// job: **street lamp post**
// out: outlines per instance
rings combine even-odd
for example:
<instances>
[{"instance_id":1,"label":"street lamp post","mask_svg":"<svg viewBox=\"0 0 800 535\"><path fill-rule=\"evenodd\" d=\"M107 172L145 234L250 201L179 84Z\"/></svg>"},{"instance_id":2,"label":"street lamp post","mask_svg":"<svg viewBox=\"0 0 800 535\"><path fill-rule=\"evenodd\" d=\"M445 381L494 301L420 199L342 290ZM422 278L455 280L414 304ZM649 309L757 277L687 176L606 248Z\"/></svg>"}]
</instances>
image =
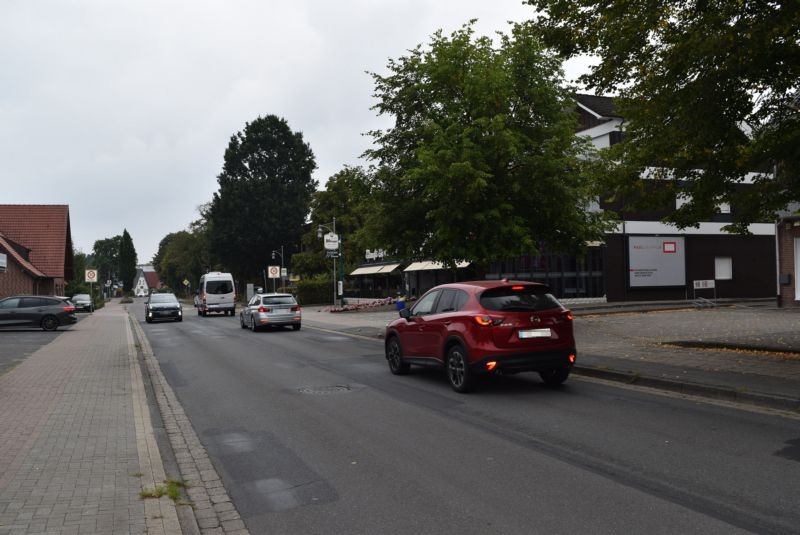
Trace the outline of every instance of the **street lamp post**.
<instances>
[{"instance_id":1,"label":"street lamp post","mask_svg":"<svg viewBox=\"0 0 800 535\"><path fill-rule=\"evenodd\" d=\"M337 243L336 250L337 254L333 256L333 304L336 305L337 301L337 294L336 259L342 256L341 240L336 233L336 220L335 216L330 226L326 224L318 224L317 234L318 238L322 238L324 229L330 232L336 237ZM343 259L340 268L340 279L343 287Z\"/></svg>"},{"instance_id":2,"label":"street lamp post","mask_svg":"<svg viewBox=\"0 0 800 535\"><path fill-rule=\"evenodd\" d=\"M281 264L281 270L280 275L281 283L281 287L285 287L284 279L283 277L284 261L284 257L283 253L284 249L283 245L281 245L280 251L274 250L272 252L272 259L275 259L276 254L280 256Z\"/></svg>"}]
</instances>

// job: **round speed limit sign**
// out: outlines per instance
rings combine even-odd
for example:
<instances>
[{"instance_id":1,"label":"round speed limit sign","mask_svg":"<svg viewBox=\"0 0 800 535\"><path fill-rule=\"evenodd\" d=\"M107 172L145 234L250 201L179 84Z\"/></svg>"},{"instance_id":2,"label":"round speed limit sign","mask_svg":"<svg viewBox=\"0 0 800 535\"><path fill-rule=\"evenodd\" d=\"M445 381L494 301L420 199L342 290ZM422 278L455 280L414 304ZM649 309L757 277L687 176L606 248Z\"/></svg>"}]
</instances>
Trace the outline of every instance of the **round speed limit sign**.
<instances>
[{"instance_id":1,"label":"round speed limit sign","mask_svg":"<svg viewBox=\"0 0 800 535\"><path fill-rule=\"evenodd\" d=\"M91 283L95 283L98 279L98 275L96 270L91 270L91 269L85 271L85 282Z\"/></svg>"},{"instance_id":2,"label":"round speed limit sign","mask_svg":"<svg viewBox=\"0 0 800 535\"><path fill-rule=\"evenodd\" d=\"M278 266L269 266L268 271L269 278L277 278L279 277L280 269Z\"/></svg>"}]
</instances>

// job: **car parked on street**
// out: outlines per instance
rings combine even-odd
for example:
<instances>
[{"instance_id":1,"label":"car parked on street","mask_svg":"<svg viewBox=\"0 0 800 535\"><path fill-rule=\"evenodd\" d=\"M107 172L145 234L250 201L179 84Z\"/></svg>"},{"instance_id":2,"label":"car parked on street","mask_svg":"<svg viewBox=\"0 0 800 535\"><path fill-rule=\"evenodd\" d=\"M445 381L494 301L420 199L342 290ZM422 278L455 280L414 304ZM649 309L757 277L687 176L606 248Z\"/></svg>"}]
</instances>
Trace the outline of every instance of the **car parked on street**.
<instances>
[{"instance_id":1,"label":"car parked on street","mask_svg":"<svg viewBox=\"0 0 800 535\"><path fill-rule=\"evenodd\" d=\"M458 392L466 392L472 389L480 375L513 373L536 370L547 385L559 385L566 380L576 359L572 313L562 306L545 285L537 283L501 280L441 284L428 291L409 309L400 310L400 317L387 325L385 333L385 355L392 373L398 375L407 374L411 365L444 368L451 387Z\"/></svg>"},{"instance_id":2,"label":"car parked on street","mask_svg":"<svg viewBox=\"0 0 800 535\"><path fill-rule=\"evenodd\" d=\"M39 327L47 331L53 331L62 326L76 323L75 307L68 299L51 296L12 296L0 300L0 327Z\"/></svg>"},{"instance_id":3,"label":"car parked on street","mask_svg":"<svg viewBox=\"0 0 800 535\"><path fill-rule=\"evenodd\" d=\"M92 300L89 294L74 294L70 300L73 304L75 306L76 310L80 310L89 312L93 312L93 305Z\"/></svg>"},{"instance_id":4,"label":"car parked on street","mask_svg":"<svg viewBox=\"0 0 800 535\"><path fill-rule=\"evenodd\" d=\"M162 320L182 321L182 305L174 294L170 293L151 293L145 305L145 321L149 323Z\"/></svg>"},{"instance_id":5,"label":"car parked on street","mask_svg":"<svg viewBox=\"0 0 800 535\"><path fill-rule=\"evenodd\" d=\"M240 311L240 324L243 329L249 328L254 332L262 328L274 326L289 326L298 331L301 327L301 308L292 294L268 293L266 294L255 294L246 305Z\"/></svg>"}]
</instances>

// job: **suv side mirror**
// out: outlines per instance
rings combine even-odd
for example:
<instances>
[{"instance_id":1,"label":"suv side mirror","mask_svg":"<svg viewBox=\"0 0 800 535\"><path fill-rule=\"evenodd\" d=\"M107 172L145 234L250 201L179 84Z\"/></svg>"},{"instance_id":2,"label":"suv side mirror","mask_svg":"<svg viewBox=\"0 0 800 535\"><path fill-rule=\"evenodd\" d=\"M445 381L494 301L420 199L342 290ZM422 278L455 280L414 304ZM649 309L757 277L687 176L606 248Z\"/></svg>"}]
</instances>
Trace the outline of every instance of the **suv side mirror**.
<instances>
[{"instance_id":1,"label":"suv side mirror","mask_svg":"<svg viewBox=\"0 0 800 535\"><path fill-rule=\"evenodd\" d=\"M406 308L404 308L399 311L400 318L401 317L407 320L412 316L410 309Z\"/></svg>"}]
</instances>

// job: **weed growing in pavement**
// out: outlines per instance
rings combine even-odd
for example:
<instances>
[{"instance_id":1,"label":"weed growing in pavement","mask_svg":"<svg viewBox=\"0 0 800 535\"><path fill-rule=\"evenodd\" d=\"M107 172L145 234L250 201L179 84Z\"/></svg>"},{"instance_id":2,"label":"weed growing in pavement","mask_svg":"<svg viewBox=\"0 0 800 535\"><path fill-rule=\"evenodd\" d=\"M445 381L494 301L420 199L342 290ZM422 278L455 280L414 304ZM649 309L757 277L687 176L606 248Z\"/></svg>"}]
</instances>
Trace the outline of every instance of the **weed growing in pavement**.
<instances>
[{"instance_id":1,"label":"weed growing in pavement","mask_svg":"<svg viewBox=\"0 0 800 535\"><path fill-rule=\"evenodd\" d=\"M165 481L165 485L160 485L151 490L143 490L139 493L140 499L156 498L156 499L166 495L171 499L176 502L181 498L181 488L188 488L188 486L185 482L168 479L170 480Z\"/></svg>"},{"instance_id":2,"label":"weed growing in pavement","mask_svg":"<svg viewBox=\"0 0 800 535\"><path fill-rule=\"evenodd\" d=\"M135 472L130 474L131 477L143 477L144 474L141 472Z\"/></svg>"},{"instance_id":3,"label":"weed growing in pavement","mask_svg":"<svg viewBox=\"0 0 800 535\"><path fill-rule=\"evenodd\" d=\"M628 379L627 383L630 384L634 384L638 382L641 377L640 373L638 372L631 371L632 376Z\"/></svg>"}]
</instances>

